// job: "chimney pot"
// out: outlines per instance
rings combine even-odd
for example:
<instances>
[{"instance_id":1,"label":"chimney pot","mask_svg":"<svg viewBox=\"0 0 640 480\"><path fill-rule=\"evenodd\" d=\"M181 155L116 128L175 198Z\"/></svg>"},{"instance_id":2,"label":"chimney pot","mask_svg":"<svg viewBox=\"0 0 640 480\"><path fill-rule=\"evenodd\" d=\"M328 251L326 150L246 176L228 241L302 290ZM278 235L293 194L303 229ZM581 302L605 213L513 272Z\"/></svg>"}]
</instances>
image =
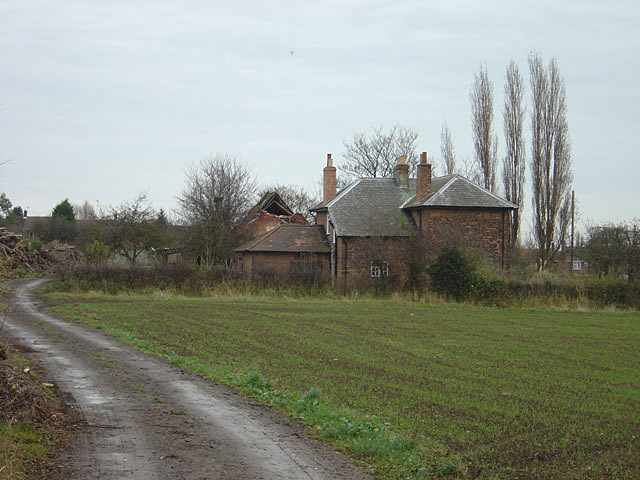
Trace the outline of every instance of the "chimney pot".
<instances>
[{"instance_id":1,"label":"chimney pot","mask_svg":"<svg viewBox=\"0 0 640 480\"><path fill-rule=\"evenodd\" d=\"M427 152L422 152L420 156L420 163L427 163Z\"/></svg>"},{"instance_id":2,"label":"chimney pot","mask_svg":"<svg viewBox=\"0 0 640 480\"><path fill-rule=\"evenodd\" d=\"M406 162L406 156L400 156L394 170L396 182L399 187L408 187L409 175L409 167Z\"/></svg>"},{"instance_id":3,"label":"chimney pot","mask_svg":"<svg viewBox=\"0 0 640 480\"><path fill-rule=\"evenodd\" d=\"M332 155L331 153L327 153L327 167L333 167L333 162Z\"/></svg>"}]
</instances>

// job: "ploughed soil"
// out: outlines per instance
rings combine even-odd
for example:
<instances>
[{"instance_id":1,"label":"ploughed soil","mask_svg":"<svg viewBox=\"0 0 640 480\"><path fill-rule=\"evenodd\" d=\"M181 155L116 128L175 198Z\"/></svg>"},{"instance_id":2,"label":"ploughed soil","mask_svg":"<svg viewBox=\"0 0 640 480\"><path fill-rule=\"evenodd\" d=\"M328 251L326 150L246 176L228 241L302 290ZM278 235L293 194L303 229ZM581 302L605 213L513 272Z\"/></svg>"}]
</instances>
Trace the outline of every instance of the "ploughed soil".
<instances>
[{"instance_id":1,"label":"ploughed soil","mask_svg":"<svg viewBox=\"0 0 640 480\"><path fill-rule=\"evenodd\" d=\"M54 384L66 401L78 427L69 447L54 462L60 478L83 479L295 479L361 479L370 478L345 457L309 437L301 426L294 424L279 413L239 396L230 389L146 355L102 333L52 314L33 293L43 280L18 280L10 284L11 292L8 296L12 310L6 320L2 335L25 352L36 364L42 376L40 381ZM67 425L60 427L60 431L70 431Z\"/></svg>"}]
</instances>

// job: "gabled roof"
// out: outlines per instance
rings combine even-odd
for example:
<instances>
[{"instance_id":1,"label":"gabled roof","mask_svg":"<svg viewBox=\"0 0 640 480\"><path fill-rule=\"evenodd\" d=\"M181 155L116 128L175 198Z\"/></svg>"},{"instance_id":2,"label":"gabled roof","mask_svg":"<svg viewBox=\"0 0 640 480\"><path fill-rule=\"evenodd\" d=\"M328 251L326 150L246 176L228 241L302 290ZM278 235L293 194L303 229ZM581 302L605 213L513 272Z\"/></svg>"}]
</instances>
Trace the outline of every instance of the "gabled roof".
<instances>
[{"instance_id":1,"label":"gabled roof","mask_svg":"<svg viewBox=\"0 0 640 480\"><path fill-rule=\"evenodd\" d=\"M334 198L320 205L316 209L328 208L329 212L329 218L336 229L336 234L340 236L408 236L412 230L412 221L407 213L403 212L399 207L415 194L415 180L409 180L409 187L399 187L394 178L362 178L343 190Z\"/></svg>"},{"instance_id":2,"label":"gabled roof","mask_svg":"<svg viewBox=\"0 0 640 480\"><path fill-rule=\"evenodd\" d=\"M340 192L333 198L314 207L312 211L328 210L329 218L335 229L338 236L409 236L415 227L409 213L412 208L480 208L513 209L518 207L459 175L433 177L431 185L432 192L424 198L415 200L416 179L409 179L408 187L400 187L394 178L365 178L358 180Z\"/></svg>"},{"instance_id":3,"label":"gabled roof","mask_svg":"<svg viewBox=\"0 0 640 480\"><path fill-rule=\"evenodd\" d=\"M463 177L457 174L440 177L437 177L432 180L432 192L422 199L416 199L415 195L407 202L401 208L428 207L451 207L484 208L514 209L518 208L516 205L491 192Z\"/></svg>"},{"instance_id":4,"label":"gabled roof","mask_svg":"<svg viewBox=\"0 0 640 480\"><path fill-rule=\"evenodd\" d=\"M294 214L294 213L284 201L277 192L266 192L262 197L254 208L260 209L268 213L276 215L281 215L290 216Z\"/></svg>"},{"instance_id":5,"label":"gabled roof","mask_svg":"<svg viewBox=\"0 0 640 480\"><path fill-rule=\"evenodd\" d=\"M313 253L330 253L330 247L322 226L290 224L282 224L263 235L234 250L236 252L290 252Z\"/></svg>"}]
</instances>

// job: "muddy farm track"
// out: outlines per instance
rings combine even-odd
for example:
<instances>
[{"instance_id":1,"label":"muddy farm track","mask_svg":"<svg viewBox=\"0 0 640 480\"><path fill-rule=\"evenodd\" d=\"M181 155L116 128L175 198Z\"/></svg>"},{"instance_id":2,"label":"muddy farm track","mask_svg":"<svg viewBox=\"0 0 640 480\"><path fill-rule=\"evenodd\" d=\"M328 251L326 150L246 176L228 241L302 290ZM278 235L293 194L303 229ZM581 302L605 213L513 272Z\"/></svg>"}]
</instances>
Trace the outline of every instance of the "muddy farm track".
<instances>
[{"instance_id":1,"label":"muddy farm track","mask_svg":"<svg viewBox=\"0 0 640 480\"><path fill-rule=\"evenodd\" d=\"M228 389L146 355L98 331L70 322L47 311L32 292L43 282L37 279L12 282L10 298L13 311L8 317L2 334L26 351L49 381L57 384L84 425L72 451L66 452L60 460L67 478L80 479L284 479L359 479L370 478L341 455L308 437L302 428L293 424L278 413L254 404Z\"/></svg>"}]
</instances>

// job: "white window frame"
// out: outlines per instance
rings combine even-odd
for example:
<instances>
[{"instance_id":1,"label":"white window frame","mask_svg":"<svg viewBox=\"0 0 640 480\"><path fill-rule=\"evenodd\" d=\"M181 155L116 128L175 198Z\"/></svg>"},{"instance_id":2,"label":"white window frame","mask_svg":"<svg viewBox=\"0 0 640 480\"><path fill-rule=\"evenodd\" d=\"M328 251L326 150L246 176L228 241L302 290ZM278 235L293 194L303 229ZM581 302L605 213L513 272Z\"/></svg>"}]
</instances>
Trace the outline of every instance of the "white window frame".
<instances>
[{"instance_id":1,"label":"white window frame","mask_svg":"<svg viewBox=\"0 0 640 480\"><path fill-rule=\"evenodd\" d=\"M388 277L389 272L388 267L388 261L376 262L375 263L372 259L371 263L370 272L371 278L377 278Z\"/></svg>"},{"instance_id":2,"label":"white window frame","mask_svg":"<svg viewBox=\"0 0 640 480\"><path fill-rule=\"evenodd\" d=\"M573 261L573 265L572 267L573 271L581 271L582 269L582 262L579 260L575 260Z\"/></svg>"}]
</instances>

